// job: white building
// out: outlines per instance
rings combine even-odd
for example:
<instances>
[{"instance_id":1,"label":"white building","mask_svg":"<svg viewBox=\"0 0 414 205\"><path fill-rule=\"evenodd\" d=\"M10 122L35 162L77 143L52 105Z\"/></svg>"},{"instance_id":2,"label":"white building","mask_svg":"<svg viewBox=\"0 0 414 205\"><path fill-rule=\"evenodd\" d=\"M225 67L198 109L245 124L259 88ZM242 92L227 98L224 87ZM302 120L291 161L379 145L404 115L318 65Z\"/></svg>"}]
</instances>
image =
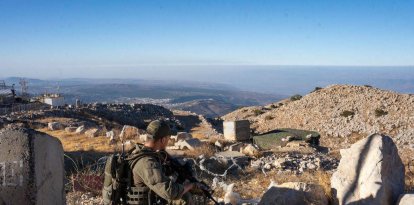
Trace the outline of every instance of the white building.
<instances>
[{"instance_id":1,"label":"white building","mask_svg":"<svg viewBox=\"0 0 414 205\"><path fill-rule=\"evenodd\" d=\"M60 106L65 106L64 97L58 94L46 94L42 96L41 102L55 107Z\"/></svg>"}]
</instances>

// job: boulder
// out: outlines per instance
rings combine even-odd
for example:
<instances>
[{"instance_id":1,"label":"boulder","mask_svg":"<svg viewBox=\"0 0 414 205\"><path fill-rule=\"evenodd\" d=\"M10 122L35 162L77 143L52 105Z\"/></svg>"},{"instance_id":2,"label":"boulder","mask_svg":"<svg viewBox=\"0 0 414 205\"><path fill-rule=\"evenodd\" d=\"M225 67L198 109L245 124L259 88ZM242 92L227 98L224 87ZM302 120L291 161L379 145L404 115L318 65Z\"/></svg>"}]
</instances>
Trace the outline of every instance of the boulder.
<instances>
[{"instance_id":1,"label":"boulder","mask_svg":"<svg viewBox=\"0 0 414 205\"><path fill-rule=\"evenodd\" d=\"M49 122L48 125L48 129L52 131L56 130L60 130L63 129L63 125L61 123L57 122Z\"/></svg>"},{"instance_id":2,"label":"boulder","mask_svg":"<svg viewBox=\"0 0 414 205\"><path fill-rule=\"evenodd\" d=\"M226 164L233 165L231 164L235 163L240 166L243 167L247 166L249 163L249 157L246 156L240 152L232 151L226 151L222 152L218 152L214 155L221 163Z\"/></svg>"},{"instance_id":3,"label":"boulder","mask_svg":"<svg viewBox=\"0 0 414 205\"><path fill-rule=\"evenodd\" d=\"M86 130L84 125L81 126L80 126L76 129L75 133L78 134L84 134Z\"/></svg>"},{"instance_id":4,"label":"boulder","mask_svg":"<svg viewBox=\"0 0 414 205\"><path fill-rule=\"evenodd\" d=\"M328 205L328 200L322 187L318 185L311 184L307 184L302 182L288 182L283 184L271 186L268 191L264 194L259 203L259 205L277 205L281 204L298 205Z\"/></svg>"},{"instance_id":5,"label":"boulder","mask_svg":"<svg viewBox=\"0 0 414 205\"><path fill-rule=\"evenodd\" d=\"M114 139L115 135L113 130L106 132L106 134L105 134L108 139L109 137L112 141Z\"/></svg>"},{"instance_id":6,"label":"boulder","mask_svg":"<svg viewBox=\"0 0 414 205\"><path fill-rule=\"evenodd\" d=\"M242 153L249 156L255 156L259 154L259 150L254 146L252 144L248 144L247 146L242 149Z\"/></svg>"},{"instance_id":7,"label":"boulder","mask_svg":"<svg viewBox=\"0 0 414 205\"><path fill-rule=\"evenodd\" d=\"M65 199L64 180L65 176L64 163L64 154L62 145L58 139L43 133L30 129L2 129L0 133L0 204L65 204Z\"/></svg>"},{"instance_id":8,"label":"boulder","mask_svg":"<svg viewBox=\"0 0 414 205\"><path fill-rule=\"evenodd\" d=\"M65 130L66 132L70 132L71 133L76 132L77 128L78 127L66 127Z\"/></svg>"},{"instance_id":9,"label":"boulder","mask_svg":"<svg viewBox=\"0 0 414 205\"><path fill-rule=\"evenodd\" d=\"M405 194L401 195L399 200L397 204L398 205L413 205L414 203L414 194Z\"/></svg>"},{"instance_id":10,"label":"boulder","mask_svg":"<svg viewBox=\"0 0 414 205\"><path fill-rule=\"evenodd\" d=\"M196 138L192 138L192 139L185 140L181 140L177 142L176 142L174 146L178 147L180 149L185 149L194 150L202 145L202 144L200 140Z\"/></svg>"},{"instance_id":11,"label":"boulder","mask_svg":"<svg viewBox=\"0 0 414 205\"><path fill-rule=\"evenodd\" d=\"M191 134L186 132L178 132L177 135L173 136L171 136L171 140L172 139L176 142L180 141L181 140L187 140L193 138Z\"/></svg>"},{"instance_id":12,"label":"boulder","mask_svg":"<svg viewBox=\"0 0 414 205\"><path fill-rule=\"evenodd\" d=\"M228 151L231 151L242 152L242 148L244 147L244 143L240 142L233 144L228 146Z\"/></svg>"},{"instance_id":13,"label":"boulder","mask_svg":"<svg viewBox=\"0 0 414 205\"><path fill-rule=\"evenodd\" d=\"M120 140L123 141L129 140L137 138L142 134L146 134L144 132L136 127L127 125L124 125L119 137L120 137Z\"/></svg>"},{"instance_id":14,"label":"boulder","mask_svg":"<svg viewBox=\"0 0 414 205\"><path fill-rule=\"evenodd\" d=\"M86 136L91 138L99 136L98 135L98 129L96 128L92 128L88 130L85 132L85 134Z\"/></svg>"},{"instance_id":15,"label":"boulder","mask_svg":"<svg viewBox=\"0 0 414 205\"><path fill-rule=\"evenodd\" d=\"M88 130L85 132L85 134L86 136L92 138L96 137L102 134L102 129L100 128L93 128Z\"/></svg>"},{"instance_id":16,"label":"boulder","mask_svg":"<svg viewBox=\"0 0 414 205\"><path fill-rule=\"evenodd\" d=\"M334 204L369 204L388 205L395 204L400 196L404 191L405 181L404 166L398 154L397 148L392 139L387 136L377 134L373 134L368 137L357 142L348 149L344 149L340 151L342 157L337 170L332 176L331 181L332 192L335 200Z\"/></svg>"}]
</instances>

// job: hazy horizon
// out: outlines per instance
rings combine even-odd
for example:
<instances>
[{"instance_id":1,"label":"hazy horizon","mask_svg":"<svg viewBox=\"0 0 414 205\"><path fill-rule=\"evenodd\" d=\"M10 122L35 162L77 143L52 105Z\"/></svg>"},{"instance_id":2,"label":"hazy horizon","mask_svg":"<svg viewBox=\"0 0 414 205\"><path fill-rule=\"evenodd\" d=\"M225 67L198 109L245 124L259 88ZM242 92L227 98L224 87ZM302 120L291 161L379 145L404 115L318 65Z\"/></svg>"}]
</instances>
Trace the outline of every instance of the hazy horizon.
<instances>
[{"instance_id":1,"label":"hazy horizon","mask_svg":"<svg viewBox=\"0 0 414 205\"><path fill-rule=\"evenodd\" d=\"M392 90L403 93L414 93L414 66L396 67L373 67L315 66L226 66L170 67L158 67L156 69L140 68L141 69L132 68L115 71L111 69L96 71L95 74L87 73L67 73L49 77L45 76L41 77L26 75L16 75L4 76L0 75L0 78L13 77L12 76L57 81L67 79L88 79L105 80L114 79L116 83L136 83L128 80L165 81L167 83L178 83L182 82L183 86L195 83L203 83L218 84L216 88L222 86L226 89L233 87L241 90L275 94L291 95L297 93L304 94L310 91L316 87L324 87L331 84L343 84L370 85L384 89ZM94 72L89 70L83 72Z\"/></svg>"}]
</instances>

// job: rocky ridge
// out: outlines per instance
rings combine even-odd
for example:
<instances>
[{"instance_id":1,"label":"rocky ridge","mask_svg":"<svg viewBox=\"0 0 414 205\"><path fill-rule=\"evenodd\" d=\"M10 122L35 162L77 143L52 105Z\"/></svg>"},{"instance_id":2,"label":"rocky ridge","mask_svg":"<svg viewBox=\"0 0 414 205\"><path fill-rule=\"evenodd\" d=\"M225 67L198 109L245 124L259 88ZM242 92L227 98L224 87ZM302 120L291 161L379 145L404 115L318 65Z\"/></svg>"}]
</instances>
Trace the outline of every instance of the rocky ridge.
<instances>
[{"instance_id":1,"label":"rocky ridge","mask_svg":"<svg viewBox=\"0 0 414 205\"><path fill-rule=\"evenodd\" d=\"M367 86L341 85L332 85L323 89L319 89L297 100L286 100L261 107L259 106L242 108L222 117L225 120L235 120L248 119L252 124L252 128L258 133L263 133L280 128L292 128L318 131L322 136L343 137L348 137L355 133L363 135L374 133L383 133L388 135L395 136L396 143L402 146L414 149L414 144L411 143L414 137L414 95L408 94L400 94L395 92L383 90Z\"/></svg>"}]
</instances>

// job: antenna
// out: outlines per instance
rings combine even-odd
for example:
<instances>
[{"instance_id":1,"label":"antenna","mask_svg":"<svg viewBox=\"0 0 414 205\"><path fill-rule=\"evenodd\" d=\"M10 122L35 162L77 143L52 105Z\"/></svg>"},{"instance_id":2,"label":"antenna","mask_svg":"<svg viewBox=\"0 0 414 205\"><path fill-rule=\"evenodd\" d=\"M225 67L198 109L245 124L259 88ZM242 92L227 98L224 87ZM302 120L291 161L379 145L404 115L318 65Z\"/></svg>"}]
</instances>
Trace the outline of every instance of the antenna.
<instances>
[{"instance_id":1,"label":"antenna","mask_svg":"<svg viewBox=\"0 0 414 205\"><path fill-rule=\"evenodd\" d=\"M6 85L4 80L0 80L0 88L6 88Z\"/></svg>"},{"instance_id":2,"label":"antenna","mask_svg":"<svg viewBox=\"0 0 414 205\"><path fill-rule=\"evenodd\" d=\"M21 79L20 79L19 83L21 87L21 96L23 97L27 97L28 95L28 84L27 86L28 82L23 78Z\"/></svg>"}]
</instances>

